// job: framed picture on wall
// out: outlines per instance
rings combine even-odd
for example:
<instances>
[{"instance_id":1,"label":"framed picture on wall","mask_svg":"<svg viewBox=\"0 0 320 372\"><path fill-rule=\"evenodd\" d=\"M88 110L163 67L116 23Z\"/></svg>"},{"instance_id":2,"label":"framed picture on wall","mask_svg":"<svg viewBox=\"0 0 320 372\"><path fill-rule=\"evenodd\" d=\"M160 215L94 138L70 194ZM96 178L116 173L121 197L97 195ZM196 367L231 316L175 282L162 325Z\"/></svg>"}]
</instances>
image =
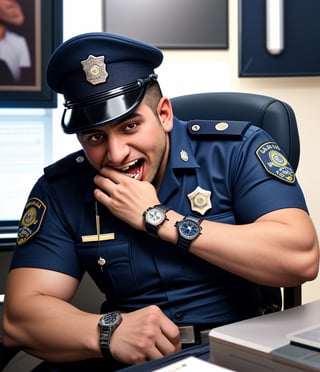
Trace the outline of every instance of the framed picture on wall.
<instances>
[{"instance_id":1,"label":"framed picture on wall","mask_svg":"<svg viewBox=\"0 0 320 372\"><path fill-rule=\"evenodd\" d=\"M316 0L239 0L239 77L266 77L299 76L320 76L320 38L319 25L320 1Z\"/></svg>"},{"instance_id":2,"label":"framed picture on wall","mask_svg":"<svg viewBox=\"0 0 320 372\"><path fill-rule=\"evenodd\" d=\"M228 49L228 0L123 0L103 0L103 25L104 31L129 37L149 43L164 49Z\"/></svg>"},{"instance_id":3,"label":"framed picture on wall","mask_svg":"<svg viewBox=\"0 0 320 372\"><path fill-rule=\"evenodd\" d=\"M15 17L7 17L6 27L4 39L0 40L0 107L5 108L14 108L40 107L45 108L56 107L57 103L57 96L46 86L46 68L48 60L52 52L62 40L62 0L34 0L18 1L15 10Z\"/></svg>"}]
</instances>

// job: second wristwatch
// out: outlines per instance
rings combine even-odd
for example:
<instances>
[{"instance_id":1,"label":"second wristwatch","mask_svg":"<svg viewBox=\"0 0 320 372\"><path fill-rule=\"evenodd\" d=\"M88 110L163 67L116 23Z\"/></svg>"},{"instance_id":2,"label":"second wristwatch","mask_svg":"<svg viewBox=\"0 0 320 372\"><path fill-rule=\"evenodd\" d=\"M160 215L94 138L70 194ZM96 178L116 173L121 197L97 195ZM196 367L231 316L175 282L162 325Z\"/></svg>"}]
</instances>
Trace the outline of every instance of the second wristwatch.
<instances>
[{"instance_id":1,"label":"second wristwatch","mask_svg":"<svg viewBox=\"0 0 320 372\"><path fill-rule=\"evenodd\" d=\"M191 216L185 216L182 221L177 221L175 225L177 229L178 233L178 239L177 243L178 247L187 252L192 241L198 237L201 233L202 228L201 228L200 224L202 220L203 219Z\"/></svg>"}]
</instances>

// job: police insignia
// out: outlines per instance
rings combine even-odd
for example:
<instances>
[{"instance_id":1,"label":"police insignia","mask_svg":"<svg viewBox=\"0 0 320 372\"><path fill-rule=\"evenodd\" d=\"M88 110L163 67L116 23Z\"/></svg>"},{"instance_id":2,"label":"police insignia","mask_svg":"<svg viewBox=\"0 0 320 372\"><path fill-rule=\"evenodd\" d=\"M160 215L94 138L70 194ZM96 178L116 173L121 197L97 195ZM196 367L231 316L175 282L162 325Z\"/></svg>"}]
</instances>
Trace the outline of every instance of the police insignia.
<instances>
[{"instance_id":1,"label":"police insignia","mask_svg":"<svg viewBox=\"0 0 320 372\"><path fill-rule=\"evenodd\" d=\"M266 142L259 147L256 151L256 155L267 172L285 182L290 184L294 184L296 179L294 171L291 166L286 157L278 145L274 142Z\"/></svg>"},{"instance_id":2,"label":"police insignia","mask_svg":"<svg viewBox=\"0 0 320 372\"><path fill-rule=\"evenodd\" d=\"M106 65L104 62L104 56L94 57L96 56L90 55L89 55L87 59L82 61L81 62L84 71L86 75L86 80L92 84L93 85L95 85L106 82L108 75L107 71L106 70Z\"/></svg>"},{"instance_id":3,"label":"police insignia","mask_svg":"<svg viewBox=\"0 0 320 372\"><path fill-rule=\"evenodd\" d=\"M191 204L191 210L196 211L202 215L203 215L212 207L210 197L211 199L211 191L207 190L204 189L199 186L197 186L195 190L187 195L188 198Z\"/></svg>"},{"instance_id":4,"label":"police insignia","mask_svg":"<svg viewBox=\"0 0 320 372\"><path fill-rule=\"evenodd\" d=\"M20 246L27 242L28 240L38 232L40 228L46 211L46 207L44 203L40 199L33 197L28 200L25 207L20 223L18 231L17 244Z\"/></svg>"}]
</instances>

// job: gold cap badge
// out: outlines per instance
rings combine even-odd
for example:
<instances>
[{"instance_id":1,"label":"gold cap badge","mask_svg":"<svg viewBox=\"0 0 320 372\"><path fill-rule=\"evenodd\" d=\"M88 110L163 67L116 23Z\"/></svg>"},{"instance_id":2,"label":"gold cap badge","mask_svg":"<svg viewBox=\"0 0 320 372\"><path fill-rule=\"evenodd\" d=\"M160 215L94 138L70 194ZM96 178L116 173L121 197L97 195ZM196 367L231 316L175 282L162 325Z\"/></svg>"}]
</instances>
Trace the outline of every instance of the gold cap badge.
<instances>
[{"instance_id":1,"label":"gold cap badge","mask_svg":"<svg viewBox=\"0 0 320 372\"><path fill-rule=\"evenodd\" d=\"M108 75L107 71L106 70L106 65L104 62L104 56L100 56L96 57L92 55L89 55L87 59L82 61L81 62L84 71L86 75L86 80L93 85L95 85L106 82Z\"/></svg>"},{"instance_id":2,"label":"gold cap badge","mask_svg":"<svg viewBox=\"0 0 320 372\"><path fill-rule=\"evenodd\" d=\"M198 187L192 192L187 195L189 200L190 200L192 210L197 212L203 215L212 207L210 198L211 196L211 191L205 190L200 187L201 186L196 186Z\"/></svg>"}]
</instances>

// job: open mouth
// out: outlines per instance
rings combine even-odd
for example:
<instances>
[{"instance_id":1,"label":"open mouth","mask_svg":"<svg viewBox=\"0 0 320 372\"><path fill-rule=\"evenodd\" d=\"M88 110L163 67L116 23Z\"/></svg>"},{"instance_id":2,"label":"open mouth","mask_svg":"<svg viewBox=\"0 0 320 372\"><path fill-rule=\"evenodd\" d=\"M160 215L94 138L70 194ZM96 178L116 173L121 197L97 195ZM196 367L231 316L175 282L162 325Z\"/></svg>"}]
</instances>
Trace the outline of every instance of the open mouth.
<instances>
[{"instance_id":1,"label":"open mouth","mask_svg":"<svg viewBox=\"0 0 320 372\"><path fill-rule=\"evenodd\" d=\"M141 178L142 174L142 167L143 161L141 160L135 160L135 161L122 168L118 168L118 170L130 177L138 180L139 179Z\"/></svg>"}]
</instances>

